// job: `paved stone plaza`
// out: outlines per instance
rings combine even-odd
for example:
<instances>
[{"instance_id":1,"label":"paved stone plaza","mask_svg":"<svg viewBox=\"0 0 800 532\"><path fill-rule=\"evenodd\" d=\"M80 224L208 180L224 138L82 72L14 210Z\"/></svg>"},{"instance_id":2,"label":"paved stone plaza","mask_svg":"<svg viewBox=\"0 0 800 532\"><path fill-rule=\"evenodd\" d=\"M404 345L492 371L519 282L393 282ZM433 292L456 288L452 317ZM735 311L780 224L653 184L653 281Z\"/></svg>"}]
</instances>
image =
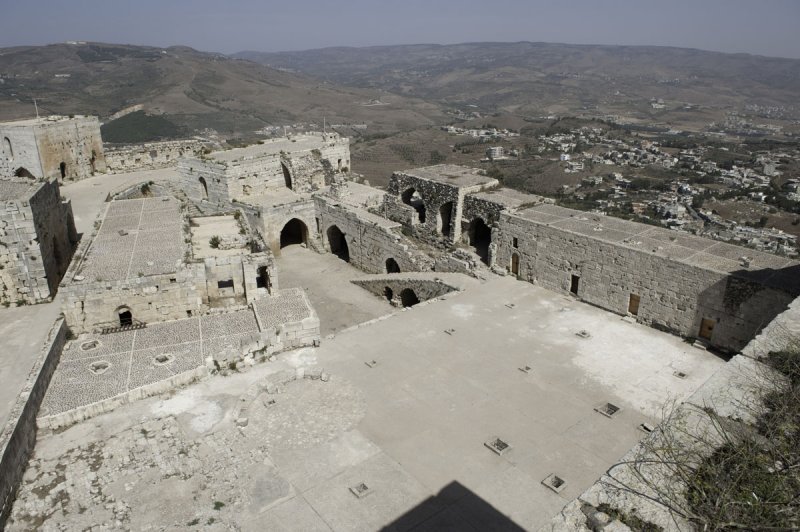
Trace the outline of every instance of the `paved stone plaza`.
<instances>
[{"instance_id":1,"label":"paved stone plaza","mask_svg":"<svg viewBox=\"0 0 800 532\"><path fill-rule=\"evenodd\" d=\"M591 484L645 434L637 426L655 421L665 401L685 398L723 365L723 361L674 337L627 321L572 299L510 278L493 277L487 282L322 341L322 346L289 352L247 373L205 380L166 397L145 399L56 433L40 434L35 454L22 485L8 529L82 529L97 525L110 529L373 530L386 526L400 530L419 525L421 530L537 529ZM552 472L567 481L564 490L557 494L539 483ZM511 446L500 456L483 444L498 437ZM610 419L593 410L609 402L622 408ZM312 378L294 379L299 369Z\"/></svg>"},{"instance_id":2,"label":"paved stone plaza","mask_svg":"<svg viewBox=\"0 0 800 532\"><path fill-rule=\"evenodd\" d=\"M83 335L65 348L42 405L40 416L52 416L96 403L204 366L207 357L217 358L227 351L240 352L242 344L261 332L255 313L262 314L261 323L265 330L286 324L300 322L314 315L302 292L296 289L281 290L276 296L259 300L257 308L213 314L200 317L152 324L143 329L125 331L102 335Z\"/></svg>"}]
</instances>

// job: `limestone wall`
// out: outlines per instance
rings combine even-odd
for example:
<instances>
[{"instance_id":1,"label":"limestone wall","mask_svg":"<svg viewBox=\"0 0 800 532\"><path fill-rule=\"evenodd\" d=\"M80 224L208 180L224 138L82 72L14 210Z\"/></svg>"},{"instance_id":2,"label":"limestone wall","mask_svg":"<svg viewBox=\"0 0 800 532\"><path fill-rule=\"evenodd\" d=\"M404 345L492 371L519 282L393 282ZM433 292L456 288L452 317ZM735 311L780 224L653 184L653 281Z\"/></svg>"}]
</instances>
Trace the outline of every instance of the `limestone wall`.
<instances>
[{"instance_id":1,"label":"limestone wall","mask_svg":"<svg viewBox=\"0 0 800 532\"><path fill-rule=\"evenodd\" d=\"M331 243L328 237L329 231L334 225L345 235L351 264L367 273L386 273L386 259L394 258L402 271L431 271L433 261L405 240L400 232L400 225L373 214L365 210L350 206L344 206L324 196L315 196L316 213L322 232L323 247L327 251L331 251Z\"/></svg>"},{"instance_id":2,"label":"limestone wall","mask_svg":"<svg viewBox=\"0 0 800 532\"><path fill-rule=\"evenodd\" d=\"M45 173L42 167L35 132L33 127L27 127L13 126L13 123L0 123L0 177L11 177L20 169L26 169L32 176L42 177Z\"/></svg>"},{"instance_id":3,"label":"limestone wall","mask_svg":"<svg viewBox=\"0 0 800 532\"><path fill-rule=\"evenodd\" d=\"M129 309L134 320L147 323L186 318L188 313L196 314L207 308L204 304L206 283L204 265L200 263L186 266L176 273L144 276L120 281L89 281L72 283L62 287L63 298L62 310L69 326L76 333L88 332L97 328L118 326L117 310L124 306Z\"/></svg>"},{"instance_id":4,"label":"limestone wall","mask_svg":"<svg viewBox=\"0 0 800 532\"><path fill-rule=\"evenodd\" d=\"M180 177L179 184L188 198L196 202L207 201L214 203L228 203L230 199L227 182L225 166L208 159L194 158L185 158L178 161L178 170Z\"/></svg>"},{"instance_id":5,"label":"limestone wall","mask_svg":"<svg viewBox=\"0 0 800 532\"><path fill-rule=\"evenodd\" d=\"M37 361L31 371L25 386L19 395L12 409L7 423L0 433L0 530L4 527L14 499L16 489L23 475L35 444L37 427L36 418L53 373L58 363L66 338L67 329L64 320L59 318L51 329Z\"/></svg>"},{"instance_id":6,"label":"limestone wall","mask_svg":"<svg viewBox=\"0 0 800 532\"><path fill-rule=\"evenodd\" d=\"M158 169L176 166L181 157L195 157L202 151L203 143L199 140L177 140L171 141L158 142L121 146L106 146L105 155L106 164L110 173L119 173Z\"/></svg>"},{"instance_id":7,"label":"limestone wall","mask_svg":"<svg viewBox=\"0 0 800 532\"><path fill-rule=\"evenodd\" d=\"M637 321L687 337L697 337L703 317L716 321L710 344L734 351L739 350L775 316L786 308L796 295L792 290L765 286L758 281L758 272L753 272L751 279L721 273L590 238L582 235L536 223L504 212L492 233L493 262L496 267L511 269L512 255L517 255L519 260L519 278L555 291L570 292L573 275L578 277L577 296L582 300L621 315L627 314L631 293L640 296Z\"/></svg>"},{"instance_id":8,"label":"limestone wall","mask_svg":"<svg viewBox=\"0 0 800 532\"><path fill-rule=\"evenodd\" d=\"M286 224L293 219L299 219L306 227L306 244L311 248L316 250L319 246L320 238L316 216L315 203L310 197L298 197L295 201L284 204L260 208L260 228L267 244L275 255L280 255L281 233Z\"/></svg>"},{"instance_id":9,"label":"limestone wall","mask_svg":"<svg viewBox=\"0 0 800 532\"><path fill-rule=\"evenodd\" d=\"M77 242L77 238L70 201L61 199L58 183L54 180L42 182L32 193L0 205L0 301L10 303L21 301L31 304L50 300L57 291L59 282L68 267Z\"/></svg>"}]
</instances>

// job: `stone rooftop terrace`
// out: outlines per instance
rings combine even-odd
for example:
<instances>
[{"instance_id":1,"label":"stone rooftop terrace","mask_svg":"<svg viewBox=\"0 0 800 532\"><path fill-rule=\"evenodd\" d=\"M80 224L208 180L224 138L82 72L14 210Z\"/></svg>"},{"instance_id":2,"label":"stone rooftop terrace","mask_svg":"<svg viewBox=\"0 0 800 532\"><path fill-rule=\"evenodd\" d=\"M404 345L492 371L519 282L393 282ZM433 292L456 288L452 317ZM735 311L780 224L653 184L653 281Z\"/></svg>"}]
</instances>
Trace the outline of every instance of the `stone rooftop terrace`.
<instances>
[{"instance_id":1,"label":"stone rooftop terrace","mask_svg":"<svg viewBox=\"0 0 800 532\"><path fill-rule=\"evenodd\" d=\"M23 199L26 199L42 184L38 182L30 180L28 181L21 181L4 179L0 179L0 201L11 201Z\"/></svg>"},{"instance_id":2,"label":"stone rooftop terrace","mask_svg":"<svg viewBox=\"0 0 800 532\"><path fill-rule=\"evenodd\" d=\"M492 202L497 203L508 209L517 209L526 205L530 205L552 201L541 196L530 194L507 188L499 188L472 194L471 196L480 199Z\"/></svg>"},{"instance_id":3,"label":"stone rooftop terrace","mask_svg":"<svg viewBox=\"0 0 800 532\"><path fill-rule=\"evenodd\" d=\"M450 165L445 164L426 167L404 170L398 173L426 180L438 182L459 188L463 188L479 186L495 186L500 183L495 179L479 174L479 170L472 168L455 165Z\"/></svg>"},{"instance_id":4,"label":"stone rooftop terrace","mask_svg":"<svg viewBox=\"0 0 800 532\"><path fill-rule=\"evenodd\" d=\"M705 269L727 274L738 273L756 274L764 270L764 276L758 280L765 282L774 275L771 283L786 287L800 285L797 280L775 271L800 266L798 262L787 258L672 230L647 225L598 214L570 209L548 204L541 204L519 211L515 215L527 220L574 233ZM740 260L744 256L750 261L749 267L745 267Z\"/></svg>"},{"instance_id":5,"label":"stone rooftop terrace","mask_svg":"<svg viewBox=\"0 0 800 532\"><path fill-rule=\"evenodd\" d=\"M212 153L207 157L219 162L235 162L240 161L278 154L282 151L288 152L309 151L313 149L318 149L324 146L328 141L324 140L321 135L301 135L287 139L283 138L279 139L266 140L263 144L256 144L249 146L227 150L217 151Z\"/></svg>"},{"instance_id":6,"label":"stone rooftop terrace","mask_svg":"<svg viewBox=\"0 0 800 532\"><path fill-rule=\"evenodd\" d=\"M181 208L180 202L172 197L114 201L109 204L101 226L90 248L85 261L74 278L75 282L120 281L141 276L176 272L184 259L185 249Z\"/></svg>"}]
</instances>

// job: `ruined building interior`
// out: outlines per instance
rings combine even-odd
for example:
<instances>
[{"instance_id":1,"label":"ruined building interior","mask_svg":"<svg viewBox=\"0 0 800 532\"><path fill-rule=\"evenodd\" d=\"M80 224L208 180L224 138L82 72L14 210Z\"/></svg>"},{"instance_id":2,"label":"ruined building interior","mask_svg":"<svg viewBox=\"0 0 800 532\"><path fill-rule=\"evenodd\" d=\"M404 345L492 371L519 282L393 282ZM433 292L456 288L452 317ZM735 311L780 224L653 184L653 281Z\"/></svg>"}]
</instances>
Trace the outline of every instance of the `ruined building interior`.
<instances>
[{"instance_id":1,"label":"ruined building interior","mask_svg":"<svg viewBox=\"0 0 800 532\"><path fill-rule=\"evenodd\" d=\"M721 376L774 322L790 320L800 289L797 261L665 229L556 206L550 199L507 189L479 170L447 164L396 171L385 191L368 185L351 167L348 139L331 133L298 135L234 149L207 152L194 141L103 151L97 119L80 117L0 124L3 154L0 158L0 282L2 302L56 305L61 312L27 381L24 399L9 412L4 438L3 520L10 531L45 525L54 529L231 526L252 529L338 530L453 526L460 529L569 527L569 507L646 434L639 427L655 424L664 401L683 401L725 384ZM94 194L96 211L84 212L80 240L73 217L73 203ZM503 518L483 514L470 493L491 504Z\"/></svg>"}]
</instances>

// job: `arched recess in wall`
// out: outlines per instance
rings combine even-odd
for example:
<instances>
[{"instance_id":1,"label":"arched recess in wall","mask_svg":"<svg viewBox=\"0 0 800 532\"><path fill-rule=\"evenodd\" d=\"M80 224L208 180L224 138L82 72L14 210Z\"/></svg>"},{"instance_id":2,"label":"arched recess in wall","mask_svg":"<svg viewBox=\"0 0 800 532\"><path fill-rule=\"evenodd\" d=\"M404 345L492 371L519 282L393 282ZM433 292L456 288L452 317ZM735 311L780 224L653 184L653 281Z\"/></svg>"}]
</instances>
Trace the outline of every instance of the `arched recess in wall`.
<instances>
[{"instance_id":1,"label":"arched recess in wall","mask_svg":"<svg viewBox=\"0 0 800 532\"><path fill-rule=\"evenodd\" d=\"M393 298L393 292L391 288L387 286L387 287L384 288L384 296L387 300L387 301L391 302Z\"/></svg>"},{"instance_id":2,"label":"arched recess in wall","mask_svg":"<svg viewBox=\"0 0 800 532\"><path fill-rule=\"evenodd\" d=\"M125 327L133 325L133 319L132 312L130 308L126 306L120 306L115 311L115 317L118 322L120 327Z\"/></svg>"},{"instance_id":3,"label":"arched recess in wall","mask_svg":"<svg viewBox=\"0 0 800 532\"><path fill-rule=\"evenodd\" d=\"M67 172L67 167L66 163L62 161L59 165L60 175L62 180L66 178Z\"/></svg>"},{"instance_id":4,"label":"arched recess in wall","mask_svg":"<svg viewBox=\"0 0 800 532\"><path fill-rule=\"evenodd\" d=\"M207 183L204 177L200 176L202 177L199 177L199 181L202 186L203 194L203 199L208 199L208 194Z\"/></svg>"},{"instance_id":5,"label":"arched recess in wall","mask_svg":"<svg viewBox=\"0 0 800 532\"><path fill-rule=\"evenodd\" d=\"M400 273L401 271L399 265L395 259L390 257L385 262L386 273Z\"/></svg>"},{"instance_id":6,"label":"arched recess in wall","mask_svg":"<svg viewBox=\"0 0 800 532\"><path fill-rule=\"evenodd\" d=\"M489 259L489 246L491 242L491 230L481 217L472 220L469 226L468 237L469 235L469 243L480 258L482 262L488 265Z\"/></svg>"},{"instance_id":7,"label":"arched recess in wall","mask_svg":"<svg viewBox=\"0 0 800 532\"><path fill-rule=\"evenodd\" d=\"M280 234L280 249L290 245L303 244L307 243L308 231L306 224L297 218L293 218L285 224Z\"/></svg>"},{"instance_id":8,"label":"arched recess in wall","mask_svg":"<svg viewBox=\"0 0 800 532\"><path fill-rule=\"evenodd\" d=\"M2 152L5 157L13 161L14 156L12 147L10 139L8 137L4 137L2 144Z\"/></svg>"},{"instance_id":9,"label":"arched recess in wall","mask_svg":"<svg viewBox=\"0 0 800 532\"><path fill-rule=\"evenodd\" d=\"M405 204L410 206L415 209L419 223L425 223L426 217L426 209L424 201L417 191L413 188L410 188L401 194L401 201Z\"/></svg>"},{"instance_id":10,"label":"arched recess in wall","mask_svg":"<svg viewBox=\"0 0 800 532\"><path fill-rule=\"evenodd\" d=\"M29 171L25 168L24 167L20 167L13 173L17 177L24 177L32 179L35 179L35 176Z\"/></svg>"},{"instance_id":11,"label":"arched recess in wall","mask_svg":"<svg viewBox=\"0 0 800 532\"><path fill-rule=\"evenodd\" d=\"M412 307L420 302L417 296L414 291L410 288L406 288L400 292L400 297L401 303L403 307Z\"/></svg>"},{"instance_id":12,"label":"arched recess in wall","mask_svg":"<svg viewBox=\"0 0 800 532\"><path fill-rule=\"evenodd\" d=\"M289 189L293 189L292 177L290 172L288 168L285 163L281 162L281 167L284 179L285 186Z\"/></svg>"},{"instance_id":13,"label":"arched recess in wall","mask_svg":"<svg viewBox=\"0 0 800 532\"><path fill-rule=\"evenodd\" d=\"M451 233L452 214L454 205L453 202L446 202L439 207L439 216L437 225L440 233L446 237L450 237Z\"/></svg>"},{"instance_id":14,"label":"arched recess in wall","mask_svg":"<svg viewBox=\"0 0 800 532\"><path fill-rule=\"evenodd\" d=\"M344 234L336 225L332 225L326 232L331 253L332 253L344 261L349 262L350 260L349 248Z\"/></svg>"}]
</instances>

